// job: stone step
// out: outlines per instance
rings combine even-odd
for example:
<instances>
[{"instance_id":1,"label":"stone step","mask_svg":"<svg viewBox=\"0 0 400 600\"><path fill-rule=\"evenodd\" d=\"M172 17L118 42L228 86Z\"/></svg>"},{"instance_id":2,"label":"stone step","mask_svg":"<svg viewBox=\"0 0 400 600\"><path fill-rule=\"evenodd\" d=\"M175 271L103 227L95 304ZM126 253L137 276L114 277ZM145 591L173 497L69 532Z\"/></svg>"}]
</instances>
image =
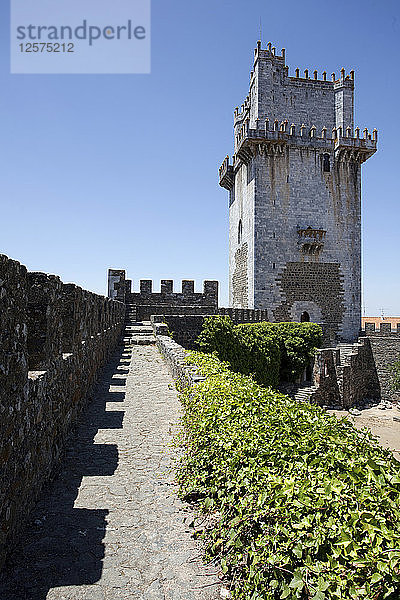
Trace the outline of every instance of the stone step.
<instances>
[{"instance_id":1,"label":"stone step","mask_svg":"<svg viewBox=\"0 0 400 600\"><path fill-rule=\"evenodd\" d=\"M295 391L294 398L295 400L300 401L309 401L312 396L316 391L318 387L312 386L309 386L305 387L300 387L296 393Z\"/></svg>"},{"instance_id":2,"label":"stone step","mask_svg":"<svg viewBox=\"0 0 400 600\"><path fill-rule=\"evenodd\" d=\"M127 337L146 337L152 336L154 335L152 330L134 331L125 329L123 335Z\"/></svg>"},{"instance_id":3,"label":"stone step","mask_svg":"<svg viewBox=\"0 0 400 600\"><path fill-rule=\"evenodd\" d=\"M124 344L132 346L137 345L154 345L156 341L150 321L136 321L136 314L134 318L127 318L125 323L124 338L123 337Z\"/></svg>"},{"instance_id":4,"label":"stone step","mask_svg":"<svg viewBox=\"0 0 400 600\"><path fill-rule=\"evenodd\" d=\"M295 386L288 384L290 385L285 385L280 388L281 392L286 394L297 401L309 401L312 396L318 388L312 385L307 385Z\"/></svg>"}]
</instances>

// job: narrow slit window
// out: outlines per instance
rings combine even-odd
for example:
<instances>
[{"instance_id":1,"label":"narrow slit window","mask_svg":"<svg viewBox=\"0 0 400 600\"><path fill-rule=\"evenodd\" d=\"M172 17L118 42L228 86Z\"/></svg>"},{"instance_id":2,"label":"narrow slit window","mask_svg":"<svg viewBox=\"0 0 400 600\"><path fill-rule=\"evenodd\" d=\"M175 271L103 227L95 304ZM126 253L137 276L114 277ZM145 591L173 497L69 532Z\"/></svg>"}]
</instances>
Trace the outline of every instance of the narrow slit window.
<instances>
[{"instance_id":1,"label":"narrow slit window","mask_svg":"<svg viewBox=\"0 0 400 600\"><path fill-rule=\"evenodd\" d=\"M242 242L242 221L240 218L238 226L238 244L241 244Z\"/></svg>"},{"instance_id":2,"label":"narrow slit window","mask_svg":"<svg viewBox=\"0 0 400 600\"><path fill-rule=\"evenodd\" d=\"M323 172L330 172L330 158L329 154L324 154L323 157Z\"/></svg>"}]
</instances>

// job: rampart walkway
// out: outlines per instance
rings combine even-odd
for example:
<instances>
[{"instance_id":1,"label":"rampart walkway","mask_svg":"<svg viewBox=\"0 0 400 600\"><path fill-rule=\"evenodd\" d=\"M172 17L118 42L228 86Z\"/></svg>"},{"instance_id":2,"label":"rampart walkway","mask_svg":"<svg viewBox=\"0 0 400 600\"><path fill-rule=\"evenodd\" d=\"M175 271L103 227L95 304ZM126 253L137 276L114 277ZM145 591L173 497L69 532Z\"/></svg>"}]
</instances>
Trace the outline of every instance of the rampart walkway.
<instances>
[{"instance_id":1,"label":"rampart walkway","mask_svg":"<svg viewBox=\"0 0 400 600\"><path fill-rule=\"evenodd\" d=\"M170 445L174 428L179 418L179 403L172 381L155 346L128 346L120 350L105 370L89 407L82 419L58 476L44 491L23 536L23 542L11 556L0 581L0 599L6 600L208 600L219 597L220 586L214 568L205 569L199 557L199 550L187 526L192 515L188 507L178 500L171 470L175 451Z\"/></svg>"}]
</instances>

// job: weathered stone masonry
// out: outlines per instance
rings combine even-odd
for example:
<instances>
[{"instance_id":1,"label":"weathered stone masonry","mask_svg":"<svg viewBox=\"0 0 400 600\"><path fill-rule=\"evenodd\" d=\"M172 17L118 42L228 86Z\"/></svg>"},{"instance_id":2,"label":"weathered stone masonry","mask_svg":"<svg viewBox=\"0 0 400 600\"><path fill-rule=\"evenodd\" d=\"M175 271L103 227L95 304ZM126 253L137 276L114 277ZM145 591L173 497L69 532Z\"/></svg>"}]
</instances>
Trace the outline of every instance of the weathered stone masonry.
<instances>
[{"instance_id":1,"label":"weathered stone masonry","mask_svg":"<svg viewBox=\"0 0 400 600\"><path fill-rule=\"evenodd\" d=\"M0 254L0 539L0 566L23 524L44 483L48 480L61 454L67 437L84 405L99 368L107 359L120 340L124 324L125 306L121 303L84 290L73 284L63 284L57 276L40 273L28 273L23 265Z\"/></svg>"},{"instance_id":2,"label":"weathered stone masonry","mask_svg":"<svg viewBox=\"0 0 400 600\"><path fill-rule=\"evenodd\" d=\"M236 108L234 114L234 153L232 162L226 157L219 171L220 185L229 191L229 237L230 305L236 308L252 308L267 309L272 320L299 320L302 313L307 312L311 321L327 324L337 340L356 341L361 325L361 164L376 151L377 133L354 129L354 71L347 75L343 69L328 82L325 71L319 80L316 70L311 77L307 69L301 78L298 68L294 77L290 76L285 60L285 50L279 57L269 43L265 50L258 41L251 73L249 94L240 109Z\"/></svg>"},{"instance_id":3,"label":"weathered stone masonry","mask_svg":"<svg viewBox=\"0 0 400 600\"><path fill-rule=\"evenodd\" d=\"M150 315L165 314L215 314L218 308L218 281L204 281L202 293L194 292L194 280L182 280L180 293L173 290L173 280L161 280L161 287L160 292L153 292L153 282L149 280L140 280L140 292L132 292L132 281L126 279L124 270L108 269L108 291L109 297L119 299L127 304L136 316L136 320L150 320Z\"/></svg>"},{"instance_id":4,"label":"weathered stone masonry","mask_svg":"<svg viewBox=\"0 0 400 600\"><path fill-rule=\"evenodd\" d=\"M393 329L390 323L381 323L379 329L376 328L374 323L366 323L363 333L370 343L380 385L382 398L387 400L396 396L398 397L391 388L391 382L392 374L390 369L394 362L400 361L400 325Z\"/></svg>"}]
</instances>

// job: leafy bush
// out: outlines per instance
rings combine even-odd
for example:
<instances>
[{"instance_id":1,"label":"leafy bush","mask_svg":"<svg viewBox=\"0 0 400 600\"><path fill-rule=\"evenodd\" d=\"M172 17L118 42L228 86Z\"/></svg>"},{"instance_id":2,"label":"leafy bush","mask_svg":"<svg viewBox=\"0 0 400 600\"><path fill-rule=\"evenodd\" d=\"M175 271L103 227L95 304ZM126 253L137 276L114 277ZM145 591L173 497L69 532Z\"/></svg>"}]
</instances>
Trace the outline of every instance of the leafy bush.
<instances>
[{"instance_id":1,"label":"leafy bush","mask_svg":"<svg viewBox=\"0 0 400 600\"><path fill-rule=\"evenodd\" d=\"M199 348L204 352L211 353L215 352L222 361L226 361L232 370L248 375L253 374L258 384L276 386L279 382L280 348L280 343L277 335L269 330L269 323L241 326L234 326L230 318L221 316L205 318L203 329L197 341Z\"/></svg>"},{"instance_id":2,"label":"leafy bush","mask_svg":"<svg viewBox=\"0 0 400 600\"><path fill-rule=\"evenodd\" d=\"M197 343L200 350L209 353L216 352L221 360L228 362L232 370L248 375L253 374L256 381L263 385L276 386L280 380L295 381L301 374L309 363L315 347L321 344L322 332L319 325L311 323L272 323L266 322L251 324L234 325L229 317L213 316L206 319Z\"/></svg>"},{"instance_id":3,"label":"leafy bush","mask_svg":"<svg viewBox=\"0 0 400 600\"><path fill-rule=\"evenodd\" d=\"M319 325L312 323L282 322L284 323L270 323L277 333L281 343L281 355L280 378L285 381L295 381L302 373L309 363L313 355L314 349L320 346L322 342L322 331Z\"/></svg>"},{"instance_id":4,"label":"leafy bush","mask_svg":"<svg viewBox=\"0 0 400 600\"><path fill-rule=\"evenodd\" d=\"M231 363L236 361L235 334L234 326L232 321L229 317L221 316L210 316L205 319L201 333L197 340L197 344L202 352L210 353L217 352L221 360Z\"/></svg>"},{"instance_id":5,"label":"leafy bush","mask_svg":"<svg viewBox=\"0 0 400 600\"><path fill-rule=\"evenodd\" d=\"M368 432L359 432L345 419L340 420L316 406L296 402L285 396L256 384L252 378L230 371L228 366L211 354L192 353L190 362L197 365L206 379L192 388L182 392L186 445L178 470L181 494L188 499L197 499L199 509L210 514L204 536L207 541L207 558L218 557L223 571L230 580L234 598L244 600L300 599L327 600L394 600L400 598L400 487L399 464L388 451L380 448Z\"/></svg>"}]
</instances>

